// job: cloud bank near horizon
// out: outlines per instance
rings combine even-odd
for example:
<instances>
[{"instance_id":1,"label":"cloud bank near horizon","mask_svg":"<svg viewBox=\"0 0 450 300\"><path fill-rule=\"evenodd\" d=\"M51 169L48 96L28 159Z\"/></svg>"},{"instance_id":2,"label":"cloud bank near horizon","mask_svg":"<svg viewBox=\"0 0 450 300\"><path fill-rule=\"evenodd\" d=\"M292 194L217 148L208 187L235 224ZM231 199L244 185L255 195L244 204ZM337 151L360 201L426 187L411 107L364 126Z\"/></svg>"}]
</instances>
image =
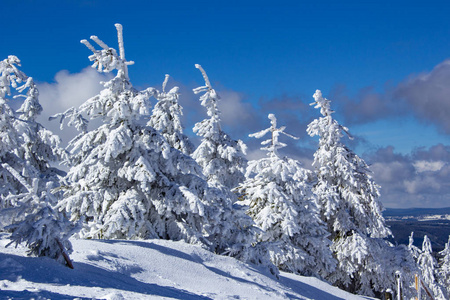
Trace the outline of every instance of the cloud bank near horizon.
<instances>
[{"instance_id":1,"label":"cloud bank near horizon","mask_svg":"<svg viewBox=\"0 0 450 300\"><path fill-rule=\"evenodd\" d=\"M381 187L381 199L385 206L393 208L422 207L446 207L450 206L449 200L450 196L450 146L439 144L426 149L425 148L413 150L411 154L407 155L395 153L393 147L381 148L367 158L371 163L371 169L373 172L374 178Z\"/></svg>"}]
</instances>

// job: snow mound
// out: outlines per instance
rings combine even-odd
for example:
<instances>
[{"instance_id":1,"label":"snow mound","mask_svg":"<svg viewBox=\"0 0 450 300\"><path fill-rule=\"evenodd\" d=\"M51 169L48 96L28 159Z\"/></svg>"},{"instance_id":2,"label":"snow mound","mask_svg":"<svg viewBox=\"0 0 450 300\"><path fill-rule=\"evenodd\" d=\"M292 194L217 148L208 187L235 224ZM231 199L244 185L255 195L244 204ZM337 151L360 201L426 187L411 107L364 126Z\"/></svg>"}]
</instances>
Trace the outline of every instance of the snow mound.
<instances>
[{"instance_id":1,"label":"snow mound","mask_svg":"<svg viewBox=\"0 0 450 300\"><path fill-rule=\"evenodd\" d=\"M9 241L3 234L0 238L0 299L104 299L112 300L133 299L324 299L365 299L365 298L347 293L315 278L298 276L282 272L279 279L254 267L231 258L216 255L199 247L181 242L159 240L137 241L109 240L82 240L72 239L74 250L71 256L74 262L74 271L44 256L39 258L26 256L26 248L20 246L16 248L12 247L5 248Z\"/></svg>"}]
</instances>

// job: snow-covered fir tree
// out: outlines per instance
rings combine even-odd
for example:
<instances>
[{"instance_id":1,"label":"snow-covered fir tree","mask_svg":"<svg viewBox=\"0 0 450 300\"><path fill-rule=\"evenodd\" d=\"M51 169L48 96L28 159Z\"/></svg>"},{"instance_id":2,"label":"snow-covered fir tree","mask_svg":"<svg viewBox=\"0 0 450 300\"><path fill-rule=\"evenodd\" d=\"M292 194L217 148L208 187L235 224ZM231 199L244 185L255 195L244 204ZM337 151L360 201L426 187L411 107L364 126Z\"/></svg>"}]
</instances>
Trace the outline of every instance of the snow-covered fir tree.
<instances>
[{"instance_id":1,"label":"snow-covered fir tree","mask_svg":"<svg viewBox=\"0 0 450 300\"><path fill-rule=\"evenodd\" d=\"M439 253L440 256L438 274L438 281L441 286L445 288L444 293L445 291L447 292L447 296L450 297L450 235L448 241L445 245L445 249L440 252Z\"/></svg>"},{"instance_id":2,"label":"snow-covered fir tree","mask_svg":"<svg viewBox=\"0 0 450 300\"><path fill-rule=\"evenodd\" d=\"M421 249L414 245L414 232L411 232L410 237L409 235L409 240L408 249L415 261L417 261L418 258L422 252Z\"/></svg>"},{"instance_id":3,"label":"snow-covered fir tree","mask_svg":"<svg viewBox=\"0 0 450 300\"><path fill-rule=\"evenodd\" d=\"M317 179L314 190L318 198L322 218L327 224L333 243L331 248L338 261L338 267L336 272L328 278L333 283L350 291L372 296L374 291L380 292L386 288L383 284L385 274L384 266L377 260L379 244L388 246L384 241L376 240L386 237L391 234L390 230L386 227L384 219L381 213L382 209L379 199L379 188L374 181L368 166L365 162L342 143L341 139L348 130L333 119L329 100L323 97L321 91L317 90L314 95L315 103L315 108L319 108L323 117L315 120L308 125L307 131L310 136L319 136L319 146L314 155L314 163Z\"/></svg>"},{"instance_id":4,"label":"snow-covered fir tree","mask_svg":"<svg viewBox=\"0 0 450 300\"><path fill-rule=\"evenodd\" d=\"M268 153L268 157L249 162L246 174L247 179L238 189L243 196L243 203L249 207L247 212L253 219L261 231L258 235L258 241L266 242L272 262L281 270L305 275L324 277L334 270L336 263L329 249L330 242L327 238L328 234L325 225L320 219L319 214L311 188L312 173L301 167L298 161L280 155L277 150L287 145L279 141L279 137L283 134L292 138L296 138L284 132L285 127L277 128L277 121L274 115L270 114L271 127L254 134L250 134L250 137L260 138L269 133L271 135L269 139L262 142L263 147Z\"/></svg>"},{"instance_id":5,"label":"snow-covered fir tree","mask_svg":"<svg viewBox=\"0 0 450 300\"><path fill-rule=\"evenodd\" d=\"M116 76L108 82L102 82L105 88L97 95L88 100L77 109L73 108L55 117L60 117L62 122L66 119L81 130L80 134L69 143L70 158L68 162L71 167L66 178L68 184L65 188L64 199L60 202L60 207L70 213L73 220L82 220L84 224L79 236L98 238L123 238L127 239L156 237L177 240L182 239L192 242L197 242L201 240L208 212L199 196L205 188L202 180L190 180L200 168L194 162L171 147L160 133L150 126L145 126L144 117L150 117L150 97L157 91L152 88L141 91L134 89L128 77L128 68L133 62L126 60L123 43L122 26L116 23L119 45L119 53L114 49L109 47L96 36L90 37L103 49L97 50L86 40L81 41L94 53L89 57L99 72L110 72L117 70ZM90 119L101 118L103 125L87 132L87 120L80 114L86 114Z\"/></svg>"},{"instance_id":6,"label":"snow-covered fir tree","mask_svg":"<svg viewBox=\"0 0 450 300\"><path fill-rule=\"evenodd\" d=\"M200 243L221 254L225 253L245 259L251 259L253 236L251 218L233 208L233 201L220 189L210 187L201 172L201 167L190 157L171 146L159 131L145 124L145 119L150 117L150 96L159 94L153 87L142 91L135 90L129 80L127 66L132 63L125 60L123 45L122 28L120 24L116 24L119 39L120 55L96 37L91 37L103 50L97 50L86 40L82 41L94 54L89 57L99 71L109 72L117 69L117 74L113 79L104 83L105 89L81 105L79 109L71 109L57 116L63 121L67 118L72 124L84 130L69 143L71 167L67 176L68 185L65 189L64 199L60 202L60 207L72 215L73 220L83 220L83 228L79 236L105 239L120 238L126 239L155 238L182 240L193 243ZM104 123L98 128L90 131L86 130L86 120L80 114L87 114L90 119L100 117Z\"/></svg>"},{"instance_id":7,"label":"snow-covered fir tree","mask_svg":"<svg viewBox=\"0 0 450 300\"><path fill-rule=\"evenodd\" d=\"M206 72L200 65L196 63L195 67L200 70L205 81L205 85L194 89L195 94L204 93L200 98L201 105L205 107L209 118L195 124L193 131L203 139L197 149L193 152L192 156L202 168L203 172L207 179L208 185L221 193L221 197L217 198L216 202L224 211L220 217L223 226L213 240L221 240L220 235L227 234L230 245L232 245L230 254L243 261L250 262L264 266L274 274L279 272L270 261L269 253L264 242L256 243L256 228L252 219L246 213L246 207L239 203L237 196L233 191L245 178L244 174L247 163L245 156L247 146L240 140L233 140L221 128L220 112L218 108L219 95L212 87ZM231 225L231 231L226 230Z\"/></svg>"},{"instance_id":8,"label":"snow-covered fir tree","mask_svg":"<svg viewBox=\"0 0 450 300\"><path fill-rule=\"evenodd\" d=\"M245 156L247 147L242 140L234 140L222 130L221 126L220 111L218 107L218 103L220 98L216 91L213 89L206 73L199 64L194 65L200 70L205 81L205 85L194 89L195 94L204 93L200 98L201 105L205 107L207 111L208 118L195 124L193 131L202 138L201 143L192 155L202 168L205 175L209 183L218 186L224 186L230 189L234 188L245 179L244 173L247 163Z\"/></svg>"},{"instance_id":9,"label":"snow-covered fir tree","mask_svg":"<svg viewBox=\"0 0 450 300\"><path fill-rule=\"evenodd\" d=\"M22 182L27 190L27 192L15 195L10 195L6 198L15 205L0 211L0 216L5 220L8 225L3 228L10 233L11 231L10 242L7 246L13 244L17 245L23 243L28 247L28 254L38 256L46 256L57 260L73 268L72 264L68 255L72 252L72 246L69 240L76 230L76 227L66 219L64 215L58 212L51 204L57 202L56 198L51 190L53 183L48 183L46 192L39 188L39 179L34 177L32 186L27 184L26 179L6 164L1 165L12 173L18 180Z\"/></svg>"},{"instance_id":10,"label":"snow-covered fir tree","mask_svg":"<svg viewBox=\"0 0 450 300\"><path fill-rule=\"evenodd\" d=\"M18 70L16 65L20 64L19 59L15 56L10 56L7 58L0 62L0 130L0 137L1 141L0 146L0 157L3 164L7 162L11 165L19 163L19 159L17 151L21 146L22 142L20 133L14 126L16 115L12 108L10 107L9 102L11 95L11 87L16 88L22 83L22 79L20 78L25 76L22 72ZM1 200L0 207L3 208L10 207L12 204L4 198L10 194L17 194L25 190L22 184L15 179L13 175L4 168L0 169L1 184L0 189ZM11 166L18 168L22 167L23 163L17 166Z\"/></svg>"},{"instance_id":11,"label":"snow-covered fir tree","mask_svg":"<svg viewBox=\"0 0 450 300\"><path fill-rule=\"evenodd\" d=\"M29 254L40 256L48 256L59 260L68 259L67 253L71 251L71 245L68 239L72 233L73 226L64 216L53 209L57 201L51 190L59 186L59 177L62 172L50 166L50 162L57 162L64 156L64 152L59 146L59 139L35 120L42 110L38 100L38 90L32 78L27 76L19 70L20 60L14 56L11 56L0 62L0 117L1 137L0 150L0 222L1 228L11 233L11 244L25 243L29 250ZM24 98L20 108L14 111L8 103L15 98Z\"/></svg>"},{"instance_id":12,"label":"snow-covered fir tree","mask_svg":"<svg viewBox=\"0 0 450 300\"><path fill-rule=\"evenodd\" d=\"M421 252L418 257L417 262L421 271L423 281L433 294L434 298L442 300L446 299L444 292L442 288L436 279L437 267L437 260L433 257L431 243L427 235L425 234Z\"/></svg>"},{"instance_id":13,"label":"snow-covered fir tree","mask_svg":"<svg viewBox=\"0 0 450 300\"><path fill-rule=\"evenodd\" d=\"M154 93L155 98L158 100L153 109L151 118L148 125L160 131L161 133L166 139L171 147L179 150L187 155L191 155L194 150L194 146L183 132L184 128L181 120L183 115L181 106L178 102L179 96L179 87L174 87L168 92L165 91L166 86L170 75L166 75L162 87L162 92L158 91Z\"/></svg>"}]
</instances>

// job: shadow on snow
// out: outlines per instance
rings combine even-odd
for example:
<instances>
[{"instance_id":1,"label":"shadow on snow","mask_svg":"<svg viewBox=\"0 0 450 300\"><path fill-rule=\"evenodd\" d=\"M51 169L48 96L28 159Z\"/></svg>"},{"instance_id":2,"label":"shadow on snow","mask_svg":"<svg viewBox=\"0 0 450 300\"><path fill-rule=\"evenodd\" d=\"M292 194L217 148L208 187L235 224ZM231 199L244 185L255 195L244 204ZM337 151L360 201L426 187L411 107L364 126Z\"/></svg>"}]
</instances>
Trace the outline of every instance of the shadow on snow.
<instances>
[{"instance_id":1,"label":"shadow on snow","mask_svg":"<svg viewBox=\"0 0 450 300\"><path fill-rule=\"evenodd\" d=\"M17 281L22 279L31 282L39 283L57 286L66 286L99 288L119 290L143 294L143 295L195 300L200 299L209 299L211 298L196 295L187 291L182 290L171 287L161 286L154 284L144 283L128 276L83 263L74 263L75 269L71 270L55 261L51 259L43 257L38 258L34 257L26 257L9 254L4 254L0 253L0 280ZM67 295L56 294L43 290L35 292L25 290L20 292L16 291L8 291L2 290L0 295L11 295L15 299L29 299L30 295L47 297L47 294L51 294L48 298L55 299L67 299ZM20 273L19 277L16 273Z\"/></svg>"}]
</instances>

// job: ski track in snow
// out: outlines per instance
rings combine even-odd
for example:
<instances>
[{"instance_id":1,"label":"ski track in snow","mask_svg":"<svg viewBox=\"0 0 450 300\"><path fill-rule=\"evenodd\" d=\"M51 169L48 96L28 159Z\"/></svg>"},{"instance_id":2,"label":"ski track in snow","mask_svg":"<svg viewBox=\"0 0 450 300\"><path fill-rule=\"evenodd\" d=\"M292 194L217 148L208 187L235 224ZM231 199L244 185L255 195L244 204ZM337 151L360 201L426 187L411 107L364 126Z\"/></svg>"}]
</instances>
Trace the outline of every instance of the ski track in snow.
<instances>
[{"instance_id":1,"label":"ski track in snow","mask_svg":"<svg viewBox=\"0 0 450 300\"><path fill-rule=\"evenodd\" d=\"M75 251L70 255L76 269L72 270L51 259L43 257L39 258L26 256L26 248L20 245L16 248L12 246L5 248L9 241L3 234L0 240L0 299L106 299L110 300L133 299L305 299L333 300L342 299L368 299L347 293L315 278L299 276L282 272L279 279L252 266L228 257L216 255L199 247L181 242L159 240L137 241L109 240L83 240L71 239Z\"/></svg>"}]
</instances>

